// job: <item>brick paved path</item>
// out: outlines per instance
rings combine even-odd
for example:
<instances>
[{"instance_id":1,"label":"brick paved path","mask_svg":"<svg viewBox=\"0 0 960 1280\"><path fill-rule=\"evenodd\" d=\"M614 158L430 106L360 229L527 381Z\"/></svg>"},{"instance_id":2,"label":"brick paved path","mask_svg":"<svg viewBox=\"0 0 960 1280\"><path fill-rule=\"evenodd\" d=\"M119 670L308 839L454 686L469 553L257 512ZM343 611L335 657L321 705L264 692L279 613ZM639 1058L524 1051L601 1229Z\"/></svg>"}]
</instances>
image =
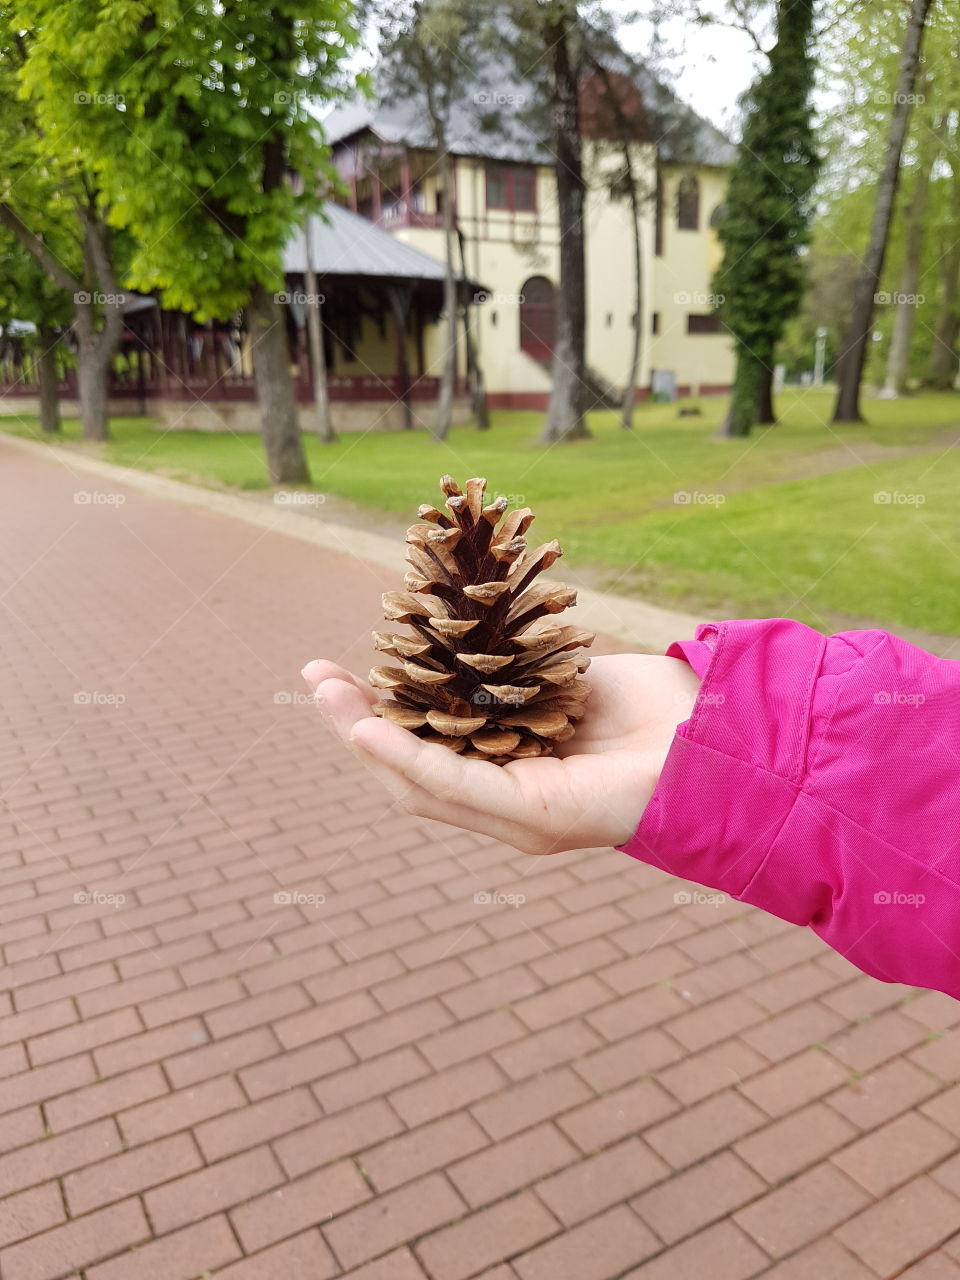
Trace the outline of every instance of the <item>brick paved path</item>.
<instances>
[{"instance_id":1,"label":"brick paved path","mask_svg":"<svg viewBox=\"0 0 960 1280\"><path fill-rule=\"evenodd\" d=\"M0 1272L4 1280L190 1280L210 1274L236 1280L467 1280L746 1280L960 1277L960 1004L865 979L807 934L732 902L676 902L679 884L607 850L533 861L491 842L394 813L378 786L337 751L300 695L299 665L322 652L365 668L384 573L220 517L119 491L0 444L0 779L7 811L0 818ZM521 908L475 900L482 892L526 895Z\"/></svg>"}]
</instances>

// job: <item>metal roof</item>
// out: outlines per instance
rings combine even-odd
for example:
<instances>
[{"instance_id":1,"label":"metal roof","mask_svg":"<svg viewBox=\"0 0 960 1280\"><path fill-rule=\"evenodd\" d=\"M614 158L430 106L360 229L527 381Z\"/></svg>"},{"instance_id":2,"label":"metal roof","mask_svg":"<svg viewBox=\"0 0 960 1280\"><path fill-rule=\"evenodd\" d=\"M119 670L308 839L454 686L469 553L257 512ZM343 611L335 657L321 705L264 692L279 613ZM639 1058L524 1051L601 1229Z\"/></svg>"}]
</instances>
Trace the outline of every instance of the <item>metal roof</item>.
<instances>
[{"instance_id":1,"label":"metal roof","mask_svg":"<svg viewBox=\"0 0 960 1280\"><path fill-rule=\"evenodd\" d=\"M318 276L364 276L437 281L443 281L445 269L442 261L401 241L364 218L340 206L327 203L323 216L311 215L308 222L312 266ZM288 240L284 249L283 264L285 272L302 273L307 268L306 239L304 231L301 227Z\"/></svg>"}]
</instances>

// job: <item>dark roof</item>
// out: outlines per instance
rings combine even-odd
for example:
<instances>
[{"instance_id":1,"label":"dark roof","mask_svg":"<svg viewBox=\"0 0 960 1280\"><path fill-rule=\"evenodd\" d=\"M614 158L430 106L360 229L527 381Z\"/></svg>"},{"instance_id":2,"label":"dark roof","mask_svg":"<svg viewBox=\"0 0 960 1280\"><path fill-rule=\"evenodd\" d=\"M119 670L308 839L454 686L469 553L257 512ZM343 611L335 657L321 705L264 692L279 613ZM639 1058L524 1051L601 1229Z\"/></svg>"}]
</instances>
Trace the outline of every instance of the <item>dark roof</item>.
<instances>
[{"instance_id":1,"label":"dark roof","mask_svg":"<svg viewBox=\"0 0 960 1280\"><path fill-rule=\"evenodd\" d=\"M443 262L384 231L368 220L340 206L327 204L323 216L311 215L308 225L313 268L318 276L365 276L397 279L443 281L445 271ZM307 266L305 231L300 227L286 242L283 257L284 272L303 273Z\"/></svg>"},{"instance_id":2,"label":"dark roof","mask_svg":"<svg viewBox=\"0 0 960 1280\"><path fill-rule=\"evenodd\" d=\"M450 149L454 154L549 165L554 163L554 157L525 119L523 107L530 103L534 85L520 81L508 83L502 66L497 66L495 75L480 68L472 80L464 83L462 97L453 103L450 121ZM646 109L650 140L656 143L663 161L722 167L733 163L737 148L720 130L704 119L642 65L624 53L610 60L610 70L635 82ZM412 95L383 102L360 97L335 109L322 121L328 141L333 145L369 129L382 143L429 149L434 145L432 128L420 97Z\"/></svg>"}]
</instances>

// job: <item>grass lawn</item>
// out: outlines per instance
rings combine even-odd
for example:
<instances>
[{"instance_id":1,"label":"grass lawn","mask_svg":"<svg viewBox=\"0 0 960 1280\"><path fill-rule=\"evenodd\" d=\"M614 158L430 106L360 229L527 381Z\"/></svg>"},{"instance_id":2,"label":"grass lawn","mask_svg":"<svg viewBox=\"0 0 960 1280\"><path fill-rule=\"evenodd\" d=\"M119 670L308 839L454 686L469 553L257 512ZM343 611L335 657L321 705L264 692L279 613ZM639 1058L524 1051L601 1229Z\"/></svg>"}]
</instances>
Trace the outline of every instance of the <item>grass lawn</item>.
<instances>
[{"instance_id":1,"label":"grass lawn","mask_svg":"<svg viewBox=\"0 0 960 1280\"><path fill-rule=\"evenodd\" d=\"M306 439L315 489L412 518L419 502L437 500L436 480L446 470L459 479L486 474L492 491L534 508L541 537L559 536L570 564L586 571L597 585L709 616L790 615L825 630L872 623L960 635L960 443L960 395L924 395L900 401L865 401L868 426L828 427L832 398L827 392L786 392L780 397L781 422L739 442L711 438L726 404L704 399L702 417L679 419L677 405L641 407L634 434L621 431L612 413L591 415L592 441L548 447L536 443L542 414L497 413L489 434L458 427L444 444L434 442L425 432L346 434L333 446ZM114 421L114 440L103 446L82 446L113 461L207 484L252 489L267 487L258 437L160 430L141 418ZM37 437L36 422L0 419L0 428ZM75 442L79 425L68 421L64 438ZM896 495L888 503L874 501L877 492Z\"/></svg>"}]
</instances>

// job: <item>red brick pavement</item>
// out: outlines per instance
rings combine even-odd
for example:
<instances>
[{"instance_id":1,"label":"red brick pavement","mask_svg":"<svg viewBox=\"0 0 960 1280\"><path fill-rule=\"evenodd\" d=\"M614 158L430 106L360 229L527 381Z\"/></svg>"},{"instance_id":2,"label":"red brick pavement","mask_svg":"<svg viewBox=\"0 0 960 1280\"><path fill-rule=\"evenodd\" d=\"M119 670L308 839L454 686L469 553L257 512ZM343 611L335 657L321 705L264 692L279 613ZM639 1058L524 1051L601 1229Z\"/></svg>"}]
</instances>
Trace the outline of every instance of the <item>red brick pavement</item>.
<instances>
[{"instance_id":1,"label":"red brick pavement","mask_svg":"<svg viewBox=\"0 0 960 1280\"><path fill-rule=\"evenodd\" d=\"M729 901L677 902L678 884L609 850L529 860L493 842L407 817L326 737L301 692L299 665L321 652L364 668L387 573L206 512L162 503L0 445L0 633L2 640L0 875L0 1272L5 1280L188 1280L212 1274L234 1280L469 1280L747 1280L960 1278L960 1006L945 997L871 982L806 933ZM476 899L483 892L526 895L519 908Z\"/></svg>"}]
</instances>

